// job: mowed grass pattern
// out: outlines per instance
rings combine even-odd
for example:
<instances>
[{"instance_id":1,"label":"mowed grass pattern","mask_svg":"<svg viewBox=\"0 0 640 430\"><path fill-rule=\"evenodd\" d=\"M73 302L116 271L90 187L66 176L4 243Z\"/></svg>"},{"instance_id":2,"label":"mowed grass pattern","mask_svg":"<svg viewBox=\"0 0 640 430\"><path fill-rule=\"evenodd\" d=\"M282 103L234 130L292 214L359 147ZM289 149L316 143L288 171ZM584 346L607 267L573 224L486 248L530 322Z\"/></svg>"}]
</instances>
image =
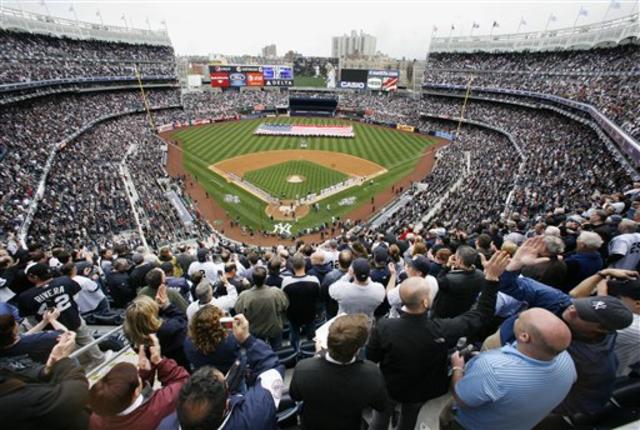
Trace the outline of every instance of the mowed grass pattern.
<instances>
[{"instance_id":1,"label":"mowed grass pattern","mask_svg":"<svg viewBox=\"0 0 640 430\"><path fill-rule=\"evenodd\" d=\"M389 172L376 178L373 183L352 188L323 200L323 211L313 212L293 226L292 233L328 221L332 216L341 217L359 205L368 202L372 197L411 172L425 149L432 144L432 140L426 136L345 120L322 118L297 118L279 117L227 122L179 130L172 134L172 139L181 142L184 153L183 161L185 169L193 174L218 203L234 217L239 217L240 222L257 229L272 230L273 224L266 215L264 202L237 186L230 184L209 169L210 165L229 158L255 152L275 150L300 149L301 138L284 136L256 136L252 133L261 123L330 124L343 124L354 126L354 139L332 138L307 138L308 149L341 152L370 160L385 167ZM356 196L356 206L338 206L339 199ZM240 196L240 204L227 203L223 200L226 193Z\"/></svg>"},{"instance_id":2,"label":"mowed grass pattern","mask_svg":"<svg viewBox=\"0 0 640 430\"><path fill-rule=\"evenodd\" d=\"M244 179L249 182L267 192L272 196L284 199L292 199L304 197L306 194L317 192L325 188L345 180L349 177L344 174L319 165L311 162L305 161L294 160L271 166L261 169L248 172L244 175ZM286 178L293 175L299 175L304 177L304 182L300 183L289 183Z\"/></svg>"}]
</instances>

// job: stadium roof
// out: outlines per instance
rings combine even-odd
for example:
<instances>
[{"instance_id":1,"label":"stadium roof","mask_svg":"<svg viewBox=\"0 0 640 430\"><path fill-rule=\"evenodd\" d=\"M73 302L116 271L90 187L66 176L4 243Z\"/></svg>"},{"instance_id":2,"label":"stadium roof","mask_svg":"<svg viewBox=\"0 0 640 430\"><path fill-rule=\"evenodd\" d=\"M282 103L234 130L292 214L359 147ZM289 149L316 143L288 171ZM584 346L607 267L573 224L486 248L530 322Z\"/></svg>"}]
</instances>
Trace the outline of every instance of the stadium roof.
<instances>
[{"instance_id":1,"label":"stadium roof","mask_svg":"<svg viewBox=\"0 0 640 430\"><path fill-rule=\"evenodd\" d=\"M444 37L432 38L428 53L510 52L529 51L543 51L588 49L600 47L609 47L627 43L639 43L640 37L640 26L639 15L637 13L624 17L592 24L554 30L500 35L489 35L454 37Z\"/></svg>"},{"instance_id":2,"label":"stadium roof","mask_svg":"<svg viewBox=\"0 0 640 430\"><path fill-rule=\"evenodd\" d=\"M44 15L0 6L0 29L53 36L87 40L102 40L102 41L165 46L171 46L171 41L166 30L149 30L99 24Z\"/></svg>"}]
</instances>

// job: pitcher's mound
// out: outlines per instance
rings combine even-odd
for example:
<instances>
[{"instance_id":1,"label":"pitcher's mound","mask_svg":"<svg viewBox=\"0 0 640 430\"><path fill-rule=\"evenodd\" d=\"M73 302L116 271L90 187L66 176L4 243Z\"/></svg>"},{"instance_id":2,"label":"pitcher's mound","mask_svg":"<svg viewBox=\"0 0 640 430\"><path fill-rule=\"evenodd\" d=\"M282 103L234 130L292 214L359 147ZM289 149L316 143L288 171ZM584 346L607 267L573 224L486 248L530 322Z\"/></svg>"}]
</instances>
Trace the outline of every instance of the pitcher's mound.
<instances>
[{"instance_id":1,"label":"pitcher's mound","mask_svg":"<svg viewBox=\"0 0 640 430\"><path fill-rule=\"evenodd\" d=\"M305 177L300 175L291 175L287 177L287 182L290 183L296 184L301 183L305 181Z\"/></svg>"}]
</instances>

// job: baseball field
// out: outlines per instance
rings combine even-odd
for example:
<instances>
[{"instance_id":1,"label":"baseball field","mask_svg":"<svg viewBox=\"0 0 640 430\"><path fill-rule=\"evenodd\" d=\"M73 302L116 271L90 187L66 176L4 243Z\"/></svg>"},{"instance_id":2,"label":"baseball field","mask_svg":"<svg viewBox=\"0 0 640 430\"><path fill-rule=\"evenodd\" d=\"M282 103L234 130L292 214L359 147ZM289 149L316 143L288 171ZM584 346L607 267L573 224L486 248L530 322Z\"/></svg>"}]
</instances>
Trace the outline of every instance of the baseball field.
<instances>
[{"instance_id":1,"label":"baseball field","mask_svg":"<svg viewBox=\"0 0 640 430\"><path fill-rule=\"evenodd\" d=\"M378 194L411 173L427 147L433 143L431 139L417 134L343 120L318 118L287 118L279 117L227 122L177 130L170 134L170 139L179 142L182 152L183 168L193 176L226 212L232 218L244 225L258 230L273 231L275 224L281 223L283 219L270 220L264 195L287 200L325 189L350 178L367 178L367 180L318 201L319 210L302 211L305 215L284 221L291 224L291 233L329 221L334 217L342 217L367 204ZM286 136L257 136L252 133L259 125L267 122L324 125L352 125L356 136L352 139L321 137L305 138ZM252 187L242 186L245 181Z\"/></svg>"}]
</instances>

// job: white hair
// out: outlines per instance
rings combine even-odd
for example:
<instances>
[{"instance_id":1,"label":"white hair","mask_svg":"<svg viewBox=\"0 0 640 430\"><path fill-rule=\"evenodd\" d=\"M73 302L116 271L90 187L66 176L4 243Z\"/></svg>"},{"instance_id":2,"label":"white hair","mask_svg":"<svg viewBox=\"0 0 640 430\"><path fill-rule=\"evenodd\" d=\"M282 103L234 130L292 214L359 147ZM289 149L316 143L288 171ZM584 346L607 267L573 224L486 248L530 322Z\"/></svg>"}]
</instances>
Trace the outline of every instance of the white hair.
<instances>
[{"instance_id":1,"label":"white hair","mask_svg":"<svg viewBox=\"0 0 640 430\"><path fill-rule=\"evenodd\" d=\"M546 248L548 252L554 255L558 255L564 252L565 245L563 241L558 237L554 236L550 236L546 235L548 236L544 236L544 243Z\"/></svg>"},{"instance_id":2,"label":"white hair","mask_svg":"<svg viewBox=\"0 0 640 430\"><path fill-rule=\"evenodd\" d=\"M552 236L560 238L561 236L561 232L559 228L555 226L547 226L544 232L545 237L546 236Z\"/></svg>"},{"instance_id":3,"label":"white hair","mask_svg":"<svg viewBox=\"0 0 640 430\"><path fill-rule=\"evenodd\" d=\"M594 232L584 231L578 236L577 241L583 244L587 247L595 250L600 248L603 244L603 240L600 235Z\"/></svg>"}]
</instances>

